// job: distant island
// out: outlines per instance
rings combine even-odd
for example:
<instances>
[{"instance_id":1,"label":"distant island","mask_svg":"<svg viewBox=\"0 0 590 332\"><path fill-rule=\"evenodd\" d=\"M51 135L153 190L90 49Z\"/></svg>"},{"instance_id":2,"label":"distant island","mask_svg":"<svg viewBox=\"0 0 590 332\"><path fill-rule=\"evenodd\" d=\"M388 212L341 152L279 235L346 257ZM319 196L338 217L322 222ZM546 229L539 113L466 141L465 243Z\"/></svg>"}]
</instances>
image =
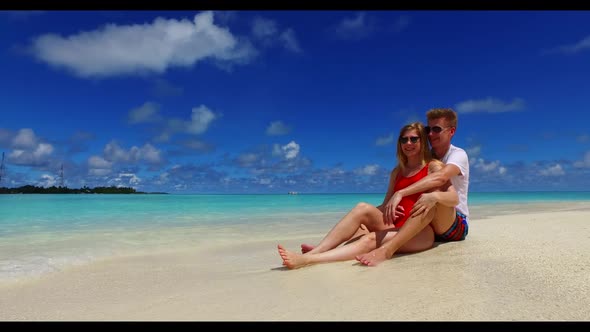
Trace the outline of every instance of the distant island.
<instances>
[{"instance_id":1,"label":"distant island","mask_svg":"<svg viewBox=\"0 0 590 332\"><path fill-rule=\"evenodd\" d=\"M12 188L0 187L0 194L167 194L164 192L139 192L130 187L117 187L113 186L107 187L100 187L90 188L86 186L78 189L72 189L60 186L59 187L53 186L47 188L29 185L25 185L17 188Z\"/></svg>"}]
</instances>

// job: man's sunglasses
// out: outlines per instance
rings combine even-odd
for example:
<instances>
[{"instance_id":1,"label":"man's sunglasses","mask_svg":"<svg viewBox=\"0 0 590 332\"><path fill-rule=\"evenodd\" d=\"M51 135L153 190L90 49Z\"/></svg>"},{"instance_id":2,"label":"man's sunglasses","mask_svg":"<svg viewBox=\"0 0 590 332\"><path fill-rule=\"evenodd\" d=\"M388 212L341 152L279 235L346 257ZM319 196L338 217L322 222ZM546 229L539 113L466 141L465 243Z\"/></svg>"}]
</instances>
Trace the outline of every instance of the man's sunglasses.
<instances>
[{"instance_id":1,"label":"man's sunglasses","mask_svg":"<svg viewBox=\"0 0 590 332\"><path fill-rule=\"evenodd\" d=\"M442 128L444 127L437 126L429 127L431 126L427 126L425 127L424 127L426 135L427 133L428 135L431 131L438 134L447 129L452 127L448 127Z\"/></svg>"},{"instance_id":2,"label":"man's sunglasses","mask_svg":"<svg viewBox=\"0 0 590 332\"><path fill-rule=\"evenodd\" d=\"M409 137L405 136L403 137L399 137L399 142L402 144L406 144L409 140L412 143L417 143L419 141L420 137L419 136L415 136Z\"/></svg>"}]
</instances>

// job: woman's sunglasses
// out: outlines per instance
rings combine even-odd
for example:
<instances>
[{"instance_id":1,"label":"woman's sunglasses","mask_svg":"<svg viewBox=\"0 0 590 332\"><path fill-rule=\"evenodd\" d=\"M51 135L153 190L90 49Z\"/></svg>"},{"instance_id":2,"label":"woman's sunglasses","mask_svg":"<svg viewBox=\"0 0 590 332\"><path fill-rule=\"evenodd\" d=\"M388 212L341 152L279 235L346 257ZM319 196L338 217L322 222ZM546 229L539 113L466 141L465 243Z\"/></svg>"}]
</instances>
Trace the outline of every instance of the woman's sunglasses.
<instances>
[{"instance_id":1,"label":"woman's sunglasses","mask_svg":"<svg viewBox=\"0 0 590 332\"><path fill-rule=\"evenodd\" d=\"M415 136L409 137L405 136L403 137L399 137L399 142L402 144L406 144L409 140L412 143L417 143L419 141L420 137L419 136Z\"/></svg>"}]
</instances>

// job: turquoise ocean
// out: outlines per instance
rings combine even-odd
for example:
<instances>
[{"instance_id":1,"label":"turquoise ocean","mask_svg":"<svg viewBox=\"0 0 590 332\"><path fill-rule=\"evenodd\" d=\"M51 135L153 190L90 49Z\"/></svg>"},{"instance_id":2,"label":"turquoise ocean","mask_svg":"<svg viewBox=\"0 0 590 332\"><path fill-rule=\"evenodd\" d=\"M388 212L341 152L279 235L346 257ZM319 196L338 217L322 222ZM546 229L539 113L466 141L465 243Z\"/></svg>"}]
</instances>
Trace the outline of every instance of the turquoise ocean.
<instances>
[{"instance_id":1,"label":"turquoise ocean","mask_svg":"<svg viewBox=\"0 0 590 332\"><path fill-rule=\"evenodd\" d=\"M189 250L193 247L224 246L251 241L268 241L272 243L291 238L322 235L328 230L358 202L365 202L376 205L382 204L383 194L218 195L186 195L160 194L116 195L21 194L17 195L0 195L0 282L32 277L109 257L182 249ZM504 193L469 193L470 219L498 214L518 212L523 206L539 204L554 206L565 206L572 203L590 206L590 192L508 192ZM269 246L269 250L274 250L274 246Z\"/></svg>"}]
</instances>

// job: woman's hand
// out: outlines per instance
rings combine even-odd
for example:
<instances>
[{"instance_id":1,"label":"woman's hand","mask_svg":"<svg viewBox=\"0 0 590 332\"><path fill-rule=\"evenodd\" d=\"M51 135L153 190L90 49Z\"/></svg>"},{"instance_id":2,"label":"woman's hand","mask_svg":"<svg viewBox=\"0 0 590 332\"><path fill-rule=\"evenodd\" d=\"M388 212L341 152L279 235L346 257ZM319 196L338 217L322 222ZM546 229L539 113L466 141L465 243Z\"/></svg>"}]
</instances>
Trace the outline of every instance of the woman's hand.
<instances>
[{"instance_id":1,"label":"woman's hand","mask_svg":"<svg viewBox=\"0 0 590 332\"><path fill-rule=\"evenodd\" d=\"M398 205L403 197L396 192L385 206L384 213L383 217L385 225L394 225L395 221L404 216L405 212L403 206Z\"/></svg>"}]
</instances>

